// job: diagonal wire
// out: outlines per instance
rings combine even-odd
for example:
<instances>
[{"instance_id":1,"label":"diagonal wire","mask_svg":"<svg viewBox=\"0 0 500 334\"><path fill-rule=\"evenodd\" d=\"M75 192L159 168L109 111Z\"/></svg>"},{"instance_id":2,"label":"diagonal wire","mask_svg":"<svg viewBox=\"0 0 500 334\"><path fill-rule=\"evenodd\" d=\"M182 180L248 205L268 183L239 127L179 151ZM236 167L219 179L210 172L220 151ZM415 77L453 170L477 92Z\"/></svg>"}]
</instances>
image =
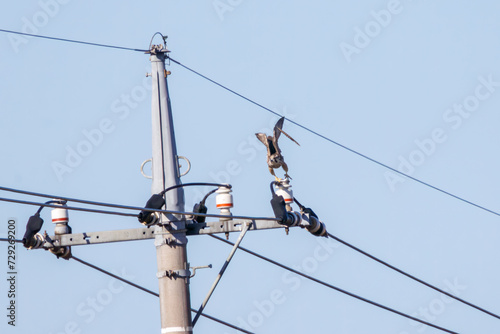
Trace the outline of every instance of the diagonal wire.
<instances>
[{"instance_id":1,"label":"diagonal wire","mask_svg":"<svg viewBox=\"0 0 500 334\"><path fill-rule=\"evenodd\" d=\"M409 315L391 308L370 300L332 285L296 270L259 254L240 246L238 248L252 255L275 265L296 274L329 288L337 291L372 305L383 309L390 312L397 314L401 316L426 325L442 331L447 333L458 334L458 333L428 322ZM213 235L209 235L218 240L234 246L234 243Z\"/></svg>"},{"instance_id":2,"label":"diagonal wire","mask_svg":"<svg viewBox=\"0 0 500 334\"><path fill-rule=\"evenodd\" d=\"M355 154L396 173L435 190L461 201L493 214L500 216L500 213L480 205L435 186L426 182L404 173L392 167L366 155L360 152L350 148L303 125L287 118L288 121L297 126L321 138ZM150 52L147 50L103 44L53 37L49 36L37 35L4 29L0 29L0 32L10 33L15 34L66 42L102 47L142 52ZM278 113L233 90L186 66L174 59L169 57L171 61L199 76L228 91L253 104L277 116L283 116Z\"/></svg>"},{"instance_id":3,"label":"diagonal wire","mask_svg":"<svg viewBox=\"0 0 500 334\"><path fill-rule=\"evenodd\" d=\"M159 298L159 294L132 282L114 274L101 268L91 264L77 257L73 256L71 257L78 262L112 277L132 286L145 292L155 296ZM201 317L202 316L209 319L232 328L244 333L253 334L253 333L245 330L236 326L214 317L209 315L205 313L201 313ZM5 238L0 238L0 241L22 243L22 240ZM192 308L191 309L192 312L196 312L198 311Z\"/></svg>"},{"instance_id":4,"label":"diagonal wire","mask_svg":"<svg viewBox=\"0 0 500 334\"><path fill-rule=\"evenodd\" d=\"M290 122L319 137L392 171L445 194L489 212L500 216L500 213L491 210L425 182L415 178L359 152L337 142L292 120L286 119ZM437 291L479 310L500 319L499 316L450 294L419 279L381 260L334 236L329 234L330 237L384 265ZM238 247L249 253L274 264L341 292L345 293L351 296L398 314L408 317L413 320L418 321L433 327L452 333L452 332L429 323L426 323L397 311L355 295L308 276L250 251L241 247ZM141 52L148 52L148 50L144 50L118 46L68 39L26 33L4 29L0 29L1 32L59 41L102 47ZM280 116L280 114L242 95L188 67L173 59L169 58L173 62L205 79L230 92L254 104L275 115ZM75 257L72 257L76 260L91 267L127 283L135 287L158 296L158 294L146 289L103 270ZM68 207L68 209L101 213L131 216L136 215L126 213L80 208L72 208ZM37 203L0 198L0 200L35 205L39 205ZM231 244L231 243L213 235L212 237ZM12 241L8 239L0 238L0 241ZM14 242L20 242L20 240L14 240ZM237 327L229 326L237 329Z\"/></svg>"},{"instance_id":5,"label":"diagonal wire","mask_svg":"<svg viewBox=\"0 0 500 334\"><path fill-rule=\"evenodd\" d=\"M94 265L74 256L70 257L80 263L101 272L105 274L121 281L143 291L159 298L159 294L123 278L101 268ZM253 333L226 322L209 315L201 313L201 317L202 316L214 321L242 332L244 333L253 334ZM198 312L195 309L191 309L192 312Z\"/></svg>"},{"instance_id":6,"label":"diagonal wire","mask_svg":"<svg viewBox=\"0 0 500 334\"><path fill-rule=\"evenodd\" d=\"M221 268L215 280L206 297L203 301L194 318L192 322L192 326L194 327L207 304L214 291L221 279L224 273L233 257L243 238L249 229L250 225L248 223L243 226L240 234L229 255Z\"/></svg>"},{"instance_id":7,"label":"diagonal wire","mask_svg":"<svg viewBox=\"0 0 500 334\"><path fill-rule=\"evenodd\" d=\"M499 212L492 210L449 192L412 176L404 173L392 167L366 155L356 150L350 148L299 123L290 119L285 118L291 123L321 138L346 150L372 162L389 170L435 190L461 201L495 215L500 216ZM282 115L259 103L227 87L208 77L169 57L170 60L178 65L212 83L237 96L271 113L282 118Z\"/></svg>"},{"instance_id":8,"label":"diagonal wire","mask_svg":"<svg viewBox=\"0 0 500 334\"><path fill-rule=\"evenodd\" d=\"M328 232L328 236L335 240L356 251L381 264L405 276L434 290L458 301L469 306L498 319L500 319L500 316L476 305L462 299L456 296L426 282L398 268L370 254L347 242L335 236Z\"/></svg>"},{"instance_id":9,"label":"diagonal wire","mask_svg":"<svg viewBox=\"0 0 500 334\"><path fill-rule=\"evenodd\" d=\"M67 42L81 44L93 46L111 48L131 51L144 52L150 52L147 50L138 49L132 48L119 46L89 42L70 39L67 39L55 37L40 35L31 34L22 32L3 29L0 29L0 32L2 32L14 34L27 36L46 39Z\"/></svg>"}]
</instances>

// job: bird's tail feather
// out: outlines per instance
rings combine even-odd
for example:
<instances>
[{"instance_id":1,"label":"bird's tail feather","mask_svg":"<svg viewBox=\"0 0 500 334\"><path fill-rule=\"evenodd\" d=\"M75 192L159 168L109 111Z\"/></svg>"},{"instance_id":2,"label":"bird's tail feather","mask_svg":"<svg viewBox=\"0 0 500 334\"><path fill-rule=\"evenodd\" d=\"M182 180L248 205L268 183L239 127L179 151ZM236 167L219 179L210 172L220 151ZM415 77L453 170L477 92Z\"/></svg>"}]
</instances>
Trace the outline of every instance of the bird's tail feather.
<instances>
[{"instance_id":1,"label":"bird's tail feather","mask_svg":"<svg viewBox=\"0 0 500 334\"><path fill-rule=\"evenodd\" d=\"M295 143L300 146L300 144L289 135L286 132L279 128L277 128L277 129L291 140Z\"/></svg>"}]
</instances>

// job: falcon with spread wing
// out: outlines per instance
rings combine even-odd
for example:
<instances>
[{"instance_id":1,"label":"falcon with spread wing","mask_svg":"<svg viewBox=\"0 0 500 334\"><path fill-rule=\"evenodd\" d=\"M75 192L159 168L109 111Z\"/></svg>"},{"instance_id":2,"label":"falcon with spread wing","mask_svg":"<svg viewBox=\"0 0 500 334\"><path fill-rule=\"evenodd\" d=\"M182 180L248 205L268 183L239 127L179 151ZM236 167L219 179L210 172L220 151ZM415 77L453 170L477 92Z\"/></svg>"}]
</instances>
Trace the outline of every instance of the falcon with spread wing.
<instances>
[{"instance_id":1,"label":"falcon with spread wing","mask_svg":"<svg viewBox=\"0 0 500 334\"><path fill-rule=\"evenodd\" d=\"M278 120L273 130L273 136L268 136L263 133L256 133L257 138L267 147L267 161L270 173L275 177L277 181L281 180L275 175L274 169L282 167L285 172L285 177L292 179L288 174L288 167L284 160L284 158L278 145L278 140L281 133L282 133L298 145L301 145L290 136L282 130L283 125L285 117L283 117Z\"/></svg>"}]
</instances>

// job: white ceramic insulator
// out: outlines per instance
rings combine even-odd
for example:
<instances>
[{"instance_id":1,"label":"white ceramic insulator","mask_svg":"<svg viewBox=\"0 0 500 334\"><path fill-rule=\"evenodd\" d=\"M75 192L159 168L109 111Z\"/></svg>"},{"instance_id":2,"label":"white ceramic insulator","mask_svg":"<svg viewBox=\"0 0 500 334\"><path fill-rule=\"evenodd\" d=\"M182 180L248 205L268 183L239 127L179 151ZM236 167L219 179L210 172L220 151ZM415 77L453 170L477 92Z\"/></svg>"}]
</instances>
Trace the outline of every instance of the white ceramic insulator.
<instances>
[{"instance_id":1,"label":"white ceramic insulator","mask_svg":"<svg viewBox=\"0 0 500 334\"><path fill-rule=\"evenodd\" d=\"M281 196L284 198L286 204L290 205L289 204L293 203L293 192L291 188L292 186L290 185L288 180L285 180L281 182L282 183L276 185L276 192L275 190L276 195Z\"/></svg>"},{"instance_id":2,"label":"white ceramic insulator","mask_svg":"<svg viewBox=\"0 0 500 334\"><path fill-rule=\"evenodd\" d=\"M66 208L62 207L60 208L56 208L52 209L51 214L52 219L52 223L57 224L64 224L68 223L68 211Z\"/></svg>"},{"instance_id":3,"label":"white ceramic insulator","mask_svg":"<svg viewBox=\"0 0 500 334\"><path fill-rule=\"evenodd\" d=\"M230 189L224 187L220 187L216 192L217 193L216 200L216 206L218 209L222 209L226 208L228 209L233 207L233 197Z\"/></svg>"}]
</instances>

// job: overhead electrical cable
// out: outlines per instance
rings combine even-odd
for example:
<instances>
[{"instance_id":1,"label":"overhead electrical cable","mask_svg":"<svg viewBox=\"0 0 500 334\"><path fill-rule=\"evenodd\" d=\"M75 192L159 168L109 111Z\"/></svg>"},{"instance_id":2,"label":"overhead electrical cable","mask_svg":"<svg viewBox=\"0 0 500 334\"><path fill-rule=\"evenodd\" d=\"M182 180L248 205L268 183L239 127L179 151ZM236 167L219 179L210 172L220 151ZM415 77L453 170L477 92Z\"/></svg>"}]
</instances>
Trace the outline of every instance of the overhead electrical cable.
<instances>
[{"instance_id":1,"label":"overhead electrical cable","mask_svg":"<svg viewBox=\"0 0 500 334\"><path fill-rule=\"evenodd\" d=\"M405 177L456 199L495 215L500 216L500 213L473 202L426 182L404 173L392 167L366 155L356 150L350 148L297 122L290 119L286 118L289 122L319 137L346 150L394 172ZM3 29L0 29L0 32L10 33L15 34L47 39L66 42L83 44L93 46L119 49L131 51L148 52L150 50L145 50L111 45L88 42L40 35L31 34L15 31ZM226 90L239 97L275 115L281 117L282 115L247 97L237 92L198 72L170 57L168 57L169 60L191 72Z\"/></svg>"},{"instance_id":2,"label":"overhead electrical cable","mask_svg":"<svg viewBox=\"0 0 500 334\"><path fill-rule=\"evenodd\" d=\"M389 170L435 190L461 201L490 213L500 216L500 213L475 203L464 198L453 194L449 192L431 184L404 173L392 167L366 155L356 150L350 148L346 146L299 123L288 118L285 118L291 123L321 138L342 148ZM241 98L275 115L281 117L283 116L267 107L243 95L196 71L174 59L170 57L169 58L172 62L197 75L206 80Z\"/></svg>"},{"instance_id":3,"label":"overhead electrical cable","mask_svg":"<svg viewBox=\"0 0 500 334\"><path fill-rule=\"evenodd\" d=\"M97 266L83 260L72 255L71 258L80 263L91 268L121 281L143 291L159 298L159 294L132 282L112 273L101 268ZM202 316L219 323L232 328L239 331L250 334L254 334L253 333L226 322L201 312L201 316ZM191 309L192 312L198 312L195 309Z\"/></svg>"},{"instance_id":4,"label":"overhead electrical cable","mask_svg":"<svg viewBox=\"0 0 500 334\"><path fill-rule=\"evenodd\" d=\"M3 29L0 29L0 32L4 32L7 33L27 36L46 39L51 40L61 41L65 42L81 44L93 46L109 48L140 52L149 52L149 50L138 49L113 45L96 43L76 40L72 39L68 39L48 36L31 34L22 32Z\"/></svg>"},{"instance_id":5,"label":"overhead electrical cable","mask_svg":"<svg viewBox=\"0 0 500 334\"><path fill-rule=\"evenodd\" d=\"M467 301L433 285L406 272L382 260L339 238L335 236L328 232L329 237L362 254L375 261L405 276L440 293L445 295L482 312L498 319L500 319L500 316L479 306ZM4 238L0 238L0 241L22 243L22 240Z\"/></svg>"},{"instance_id":6,"label":"overhead electrical cable","mask_svg":"<svg viewBox=\"0 0 500 334\"><path fill-rule=\"evenodd\" d=\"M227 218L227 215L203 213L186 212L180 211L166 210L147 208L114 204L95 202L81 200L71 199L63 197L53 196L42 196L45 197L55 198L69 201L73 201L87 204L104 206L131 210L155 212L170 214L174 214L190 216L200 216L216 218ZM65 206L65 209L71 210L105 214L137 217L137 214L122 212L110 211L79 207ZM42 206L56 208L60 208L60 205L49 204L8 198L0 198L0 201L10 202L14 203L37 206ZM278 221L278 219L271 217L260 217L242 216L232 215L231 217L235 219L252 220L271 220ZM6 188L0 186L0 190L5 190Z\"/></svg>"},{"instance_id":7,"label":"overhead electrical cable","mask_svg":"<svg viewBox=\"0 0 500 334\"><path fill-rule=\"evenodd\" d=\"M139 207L108 203L80 199L48 194L41 193L23 190L1 186L0 187L0 191L4 191L22 194L31 196L48 198L55 199L65 200L69 202L73 202L91 205L108 207L124 209L137 210L143 210ZM232 188L230 186L223 184L213 183L199 182L196 183L189 183L177 185L168 188L164 190L160 193L162 195L167 192L176 188L190 186L220 186Z\"/></svg>"},{"instance_id":8,"label":"overhead electrical cable","mask_svg":"<svg viewBox=\"0 0 500 334\"><path fill-rule=\"evenodd\" d=\"M418 179L385 164L360 152L350 148L295 121L287 119L291 123L323 139L370 161L414 181L461 201L493 214L500 216L500 213L494 211ZM240 246L239 248L248 253L323 285L358 299L400 315L443 331L450 333L456 333L451 331L411 316L356 295L319 280L276 262L244 248ZM370 258L418 282L474 308L499 319L499 316L475 305L452 295L417 278L389 264L330 234L332 238ZM149 50L137 49L112 45L95 43L40 35L31 34L10 30L0 29L1 32L59 41L102 47L141 52L149 52ZM231 89L169 57L172 62L249 102L277 116L281 116L280 114ZM70 199L67 200L93 205L98 205L133 210L141 210L167 213L215 217L225 217L218 215L180 212L165 210L155 210L137 207L130 207L113 204ZM128 213L97 210L88 208L66 207L67 209L80 211L136 217L137 215ZM0 198L1 201L32 205L43 205L49 207L61 207L55 205L31 202L4 198ZM262 218L235 216L232 218L251 219L262 219L271 220L274 218ZM16 190L0 187L0 190L13 191L27 194L28 192L16 191ZM216 236L210 235L213 237L229 244L233 244L232 243ZM153 292L142 287L136 286L136 287L157 295ZM57 196L43 196L46 197L66 199ZM0 241L12 241L8 239L0 238ZM80 262L92 266L81 260L74 258ZM31 193L30 195L39 196L40 194ZM103 272L107 273L101 269L93 268ZM230 326L231 327L240 330L236 327ZM135 286L133 283L126 282Z\"/></svg>"},{"instance_id":9,"label":"overhead electrical cable","mask_svg":"<svg viewBox=\"0 0 500 334\"><path fill-rule=\"evenodd\" d=\"M438 292L456 300L462 303L478 310L496 318L500 320L500 316L496 314L458 297L418 278L390 264L372 255L349 243L335 236L328 232L328 236L333 239L358 252L379 263L407 277Z\"/></svg>"},{"instance_id":10,"label":"overhead electrical cable","mask_svg":"<svg viewBox=\"0 0 500 334\"><path fill-rule=\"evenodd\" d=\"M396 173L435 190L468 204L498 216L500 216L499 212L492 210L468 200L462 197L449 192L443 189L404 173L392 167L366 155L356 150L350 148L299 123L287 118L288 121L297 126L319 137L344 149ZM111 45L88 42L40 35L31 34L15 31L3 29L0 29L0 32L10 33L15 34L47 39L66 42L83 44L93 46L119 49L131 51L148 52L150 50L145 50ZM226 90L239 97L275 115L281 117L282 115L247 97L233 90L202 74L172 58L168 57L169 60L191 72Z\"/></svg>"},{"instance_id":11,"label":"overhead electrical cable","mask_svg":"<svg viewBox=\"0 0 500 334\"><path fill-rule=\"evenodd\" d=\"M63 208L70 210L96 213L105 214L125 216L136 217L138 216L136 214L121 212L101 210L86 208L66 206ZM36 206L41 206L55 208L61 208L61 205L51 204L21 200L6 198L0 198L0 201L15 203Z\"/></svg>"},{"instance_id":12,"label":"overhead electrical cable","mask_svg":"<svg viewBox=\"0 0 500 334\"><path fill-rule=\"evenodd\" d=\"M17 239L1 238L0 237L0 241L5 242L9 242L22 243L22 240Z\"/></svg>"},{"instance_id":13,"label":"overhead electrical cable","mask_svg":"<svg viewBox=\"0 0 500 334\"><path fill-rule=\"evenodd\" d=\"M289 267L282 264L245 248L239 245L238 248L245 252L275 265L319 284L342 293L377 307L399 315L412 320L440 330L444 332L449 333L458 334L458 333L439 326L404 313L370 300L332 285L311 276ZM231 242L217 236L211 235L211 237L228 244L234 246L234 243Z\"/></svg>"}]
</instances>

